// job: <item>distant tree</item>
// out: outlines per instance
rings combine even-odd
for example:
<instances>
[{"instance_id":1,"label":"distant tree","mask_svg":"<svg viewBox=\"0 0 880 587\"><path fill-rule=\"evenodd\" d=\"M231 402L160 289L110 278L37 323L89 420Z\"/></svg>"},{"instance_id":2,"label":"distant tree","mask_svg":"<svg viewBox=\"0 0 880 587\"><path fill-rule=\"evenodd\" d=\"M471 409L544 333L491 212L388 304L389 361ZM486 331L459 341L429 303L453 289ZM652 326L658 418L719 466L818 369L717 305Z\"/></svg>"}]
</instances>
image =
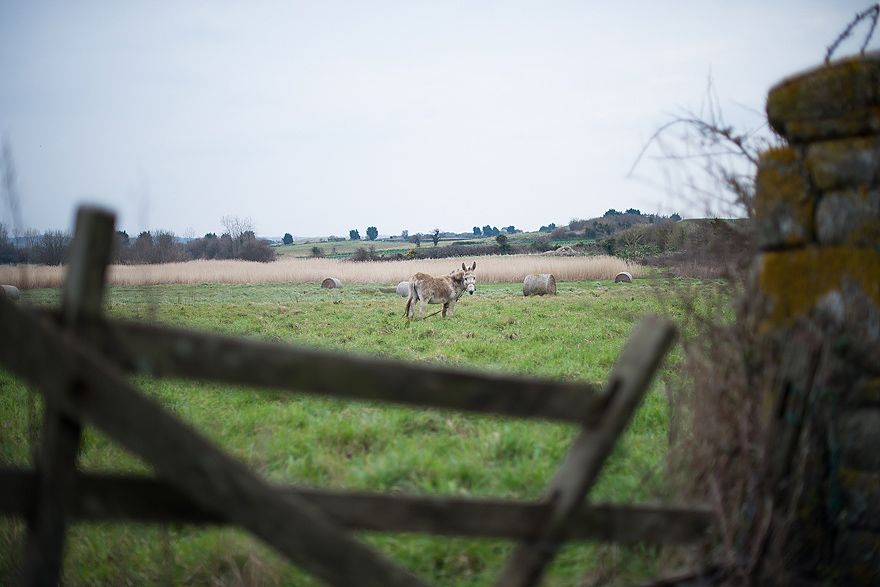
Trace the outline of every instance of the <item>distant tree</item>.
<instances>
[{"instance_id":1,"label":"distant tree","mask_svg":"<svg viewBox=\"0 0 880 587\"><path fill-rule=\"evenodd\" d=\"M67 254L71 238L67 233L60 231L46 231L42 236L39 242L36 256L40 263L48 265L61 265L66 259Z\"/></svg>"},{"instance_id":2,"label":"distant tree","mask_svg":"<svg viewBox=\"0 0 880 587\"><path fill-rule=\"evenodd\" d=\"M371 226L366 229L366 233L368 240L372 241L376 239L378 235L378 231L376 227L375 226Z\"/></svg>"},{"instance_id":3,"label":"distant tree","mask_svg":"<svg viewBox=\"0 0 880 587\"><path fill-rule=\"evenodd\" d=\"M504 234L499 233L495 239L499 247L502 252L506 252L510 250L510 246L508 237Z\"/></svg>"},{"instance_id":4,"label":"distant tree","mask_svg":"<svg viewBox=\"0 0 880 587\"><path fill-rule=\"evenodd\" d=\"M219 243L216 252L216 259L229 259L234 258L234 253L233 240L229 233L223 233L219 238Z\"/></svg>"},{"instance_id":5,"label":"distant tree","mask_svg":"<svg viewBox=\"0 0 880 587\"><path fill-rule=\"evenodd\" d=\"M498 228L493 226L492 229L491 236L497 236L502 233L501 232Z\"/></svg>"},{"instance_id":6,"label":"distant tree","mask_svg":"<svg viewBox=\"0 0 880 587\"><path fill-rule=\"evenodd\" d=\"M285 233L282 240L283 244L288 245L289 245L293 244L294 240L293 236L289 233Z\"/></svg>"},{"instance_id":7,"label":"distant tree","mask_svg":"<svg viewBox=\"0 0 880 587\"><path fill-rule=\"evenodd\" d=\"M113 248L113 263L123 263L128 261L129 253L130 238L126 231L122 230L115 232ZM0 259L0 263L3 263L2 259Z\"/></svg>"},{"instance_id":8,"label":"distant tree","mask_svg":"<svg viewBox=\"0 0 880 587\"><path fill-rule=\"evenodd\" d=\"M12 264L17 262L18 258L18 253L13 243L9 238L7 229L5 225L0 224L0 264Z\"/></svg>"},{"instance_id":9,"label":"distant tree","mask_svg":"<svg viewBox=\"0 0 880 587\"><path fill-rule=\"evenodd\" d=\"M670 215L670 219L677 222L681 220L683 218L677 213L672 213L674 214Z\"/></svg>"},{"instance_id":10,"label":"distant tree","mask_svg":"<svg viewBox=\"0 0 880 587\"><path fill-rule=\"evenodd\" d=\"M479 226L474 226L473 228L473 232L474 236L478 236L476 237L482 236L482 232Z\"/></svg>"},{"instance_id":11,"label":"distant tree","mask_svg":"<svg viewBox=\"0 0 880 587\"><path fill-rule=\"evenodd\" d=\"M142 231L137 237L133 246L132 256L134 261L138 263L151 263L153 260L153 239L151 233L148 231Z\"/></svg>"},{"instance_id":12,"label":"distant tree","mask_svg":"<svg viewBox=\"0 0 880 587\"><path fill-rule=\"evenodd\" d=\"M405 230L402 230L401 235L400 234L402 240L407 241L409 240L409 232L407 229L403 229Z\"/></svg>"},{"instance_id":13,"label":"distant tree","mask_svg":"<svg viewBox=\"0 0 880 587\"><path fill-rule=\"evenodd\" d=\"M503 229L508 233L506 234L514 234L517 232L516 228L512 225L508 226Z\"/></svg>"},{"instance_id":14,"label":"distant tree","mask_svg":"<svg viewBox=\"0 0 880 587\"><path fill-rule=\"evenodd\" d=\"M640 211L640 210L632 208L628 208L625 213L627 214L638 215L642 215Z\"/></svg>"},{"instance_id":15,"label":"distant tree","mask_svg":"<svg viewBox=\"0 0 880 587\"><path fill-rule=\"evenodd\" d=\"M241 249L244 243L247 239L246 233L254 233L254 225L250 218L242 218L238 216L229 215L221 217L221 224L229 235L232 242L232 247L231 258L238 258Z\"/></svg>"},{"instance_id":16,"label":"distant tree","mask_svg":"<svg viewBox=\"0 0 880 587\"><path fill-rule=\"evenodd\" d=\"M178 240L173 232L162 230L153 231L153 263L166 263L186 260L185 250Z\"/></svg>"},{"instance_id":17,"label":"distant tree","mask_svg":"<svg viewBox=\"0 0 880 587\"><path fill-rule=\"evenodd\" d=\"M311 256L317 258L321 258L325 257L325 253L324 249L318 246L313 246L310 251L311 252Z\"/></svg>"},{"instance_id":18,"label":"distant tree","mask_svg":"<svg viewBox=\"0 0 880 587\"><path fill-rule=\"evenodd\" d=\"M417 246L415 247L420 247L421 243L421 235L422 234L418 233L410 237L410 242L415 244Z\"/></svg>"},{"instance_id":19,"label":"distant tree","mask_svg":"<svg viewBox=\"0 0 880 587\"><path fill-rule=\"evenodd\" d=\"M216 239L217 237L216 233L210 232L208 233L206 233L204 237L206 239Z\"/></svg>"},{"instance_id":20,"label":"distant tree","mask_svg":"<svg viewBox=\"0 0 880 587\"><path fill-rule=\"evenodd\" d=\"M482 232L483 236L488 237L494 236L492 228L492 226L487 224L482 228Z\"/></svg>"},{"instance_id":21,"label":"distant tree","mask_svg":"<svg viewBox=\"0 0 880 587\"><path fill-rule=\"evenodd\" d=\"M357 229L353 229L349 231L349 236L350 240L361 240L361 237L358 230Z\"/></svg>"},{"instance_id":22,"label":"distant tree","mask_svg":"<svg viewBox=\"0 0 880 587\"><path fill-rule=\"evenodd\" d=\"M550 223L550 224L546 226L542 226L539 228L539 232L544 232L549 233L553 231L556 227L556 223Z\"/></svg>"},{"instance_id":23,"label":"distant tree","mask_svg":"<svg viewBox=\"0 0 880 587\"><path fill-rule=\"evenodd\" d=\"M615 209L609 209L604 213L603 217L607 217L618 216L623 214Z\"/></svg>"},{"instance_id":24,"label":"distant tree","mask_svg":"<svg viewBox=\"0 0 880 587\"><path fill-rule=\"evenodd\" d=\"M439 245L438 244L440 239L440 232L439 228L435 228L431 234L431 238L435 247Z\"/></svg>"}]
</instances>

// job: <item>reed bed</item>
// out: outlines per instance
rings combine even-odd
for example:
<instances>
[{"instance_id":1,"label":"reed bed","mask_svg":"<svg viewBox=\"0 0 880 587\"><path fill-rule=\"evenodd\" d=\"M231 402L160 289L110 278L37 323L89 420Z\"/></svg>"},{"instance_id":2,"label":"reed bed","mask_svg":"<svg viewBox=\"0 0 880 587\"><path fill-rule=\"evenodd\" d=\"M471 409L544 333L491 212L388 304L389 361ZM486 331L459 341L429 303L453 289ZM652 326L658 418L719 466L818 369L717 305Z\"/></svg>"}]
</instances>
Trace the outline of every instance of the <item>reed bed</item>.
<instances>
[{"instance_id":1,"label":"reed bed","mask_svg":"<svg viewBox=\"0 0 880 587\"><path fill-rule=\"evenodd\" d=\"M201 260L153 265L111 265L108 280L111 285L140 285L226 283L235 284L319 282L328 277L336 277L346 284L397 284L419 271L439 275L473 261L473 257L371 262L356 262L334 259L304 258L283 258L271 263L264 263L235 260ZM507 255L476 257L478 282L487 283L521 283L527 274L551 273L558 281L611 280L619 271L629 271L635 278L643 274L643 267L611 256L554 257L543 255ZM22 289L59 287L63 281L64 268L56 266L0 266L0 283L15 285Z\"/></svg>"}]
</instances>

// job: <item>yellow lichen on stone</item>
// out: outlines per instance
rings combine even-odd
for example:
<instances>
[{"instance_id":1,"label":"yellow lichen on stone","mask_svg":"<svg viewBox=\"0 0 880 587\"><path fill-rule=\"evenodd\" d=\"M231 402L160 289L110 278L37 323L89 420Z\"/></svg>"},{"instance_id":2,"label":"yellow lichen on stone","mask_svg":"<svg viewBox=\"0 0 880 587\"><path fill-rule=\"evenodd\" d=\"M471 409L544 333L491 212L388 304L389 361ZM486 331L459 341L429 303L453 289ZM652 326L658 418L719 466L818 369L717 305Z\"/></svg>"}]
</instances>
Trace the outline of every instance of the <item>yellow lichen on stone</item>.
<instances>
[{"instance_id":1,"label":"yellow lichen on stone","mask_svg":"<svg viewBox=\"0 0 880 587\"><path fill-rule=\"evenodd\" d=\"M812 239L815 201L809 191L809 183L799 155L793 148L776 148L763 153L759 165L756 180L755 215L760 246L777 246L802 244Z\"/></svg>"},{"instance_id":2,"label":"yellow lichen on stone","mask_svg":"<svg viewBox=\"0 0 880 587\"><path fill-rule=\"evenodd\" d=\"M867 56L844 60L826 66L822 66L784 80L769 92L767 102L767 113L770 124L781 134L792 140L788 132L790 123L841 118L848 121L845 134L853 134L851 115L855 112L872 110L880 106L880 56L875 53ZM821 128L824 137L829 131L833 132L835 128Z\"/></svg>"},{"instance_id":3,"label":"yellow lichen on stone","mask_svg":"<svg viewBox=\"0 0 880 587\"><path fill-rule=\"evenodd\" d=\"M825 141L813 143L806 149L805 165L816 190L825 191L846 188L864 188L875 187L880 179L880 137L874 136Z\"/></svg>"},{"instance_id":4,"label":"yellow lichen on stone","mask_svg":"<svg viewBox=\"0 0 880 587\"><path fill-rule=\"evenodd\" d=\"M815 140L824 140L866 135L872 135L880 133L880 108L873 107L851 111L832 118L814 119L794 119L786 121L783 130L776 129L792 143L803 143Z\"/></svg>"},{"instance_id":5,"label":"yellow lichen on stone","mask_svg":"<svg viewBox=\"0 0 880 587\"><path fill-rule=\"evenodd\" d=\"M839 290L845 279L857 285L880 307L880 254L875 250L845 246L821 247L811 246L794 250L767 252L761 254L758 281L761 292L766 295L771 304L771 313L765 326L770 327L782 324L795 317L807 314L825 295Z\"/></svg>"}]
</instances>

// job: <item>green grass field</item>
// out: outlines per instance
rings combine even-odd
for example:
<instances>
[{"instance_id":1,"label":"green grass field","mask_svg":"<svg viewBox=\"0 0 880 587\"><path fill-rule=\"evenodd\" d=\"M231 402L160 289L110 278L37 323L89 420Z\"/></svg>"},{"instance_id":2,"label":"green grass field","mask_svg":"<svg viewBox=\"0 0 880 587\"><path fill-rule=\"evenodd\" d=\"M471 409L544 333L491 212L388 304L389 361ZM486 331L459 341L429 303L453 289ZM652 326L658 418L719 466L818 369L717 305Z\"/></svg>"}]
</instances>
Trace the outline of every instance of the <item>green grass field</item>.
<instances>
[{"instance_id":1,"label":"green grass field","mask_svg":"<svg viewBox=\"0 0 880 587\"><path fill-rule=\"evenodd\" d=\"M638 317L650 312L679 315L673 281L649 279L619 286L608 282L560 283L557 297L522 298L520 285L480 286L477 295L461 300L454 318L442 321L439 316L407 326L402 317L405 300L371 286L348 286L341 290L321 290L317 284L115 287L109 290L108 312L114 316L156 321L226 333L416 361L602 383ZM146 392L272 481L317 486L428 494L537 498L557 467L575 433L573 427L327 400L281 393L177 382L137 380ZM311 585L316 583L238 530L96 524L72 528L65 563L66 585L180 584ZM592 493L593 500L620 502L647 501L668 496L664 473L667 439L667 407L662 383L655 383ZM365 539L434 585L489 585L510 549L509 542L402 535L363 534ZM618 578L630 581L650 575L658 566L659 549L584 544L564 548L544 584L574 586L616 561ZM7 375L0 373L0 463L24 466L29 462L27 390ZM80 462L86 470L145 471L149 469L91 430L87 431ZM0 520L0 584L8 582L24 536L22 523ZM24 292L25 302L48 305L58 304L57 290L33 290ZM686 283L700 291L713 289L712 284Z\"/></svg>"}]
</instances>

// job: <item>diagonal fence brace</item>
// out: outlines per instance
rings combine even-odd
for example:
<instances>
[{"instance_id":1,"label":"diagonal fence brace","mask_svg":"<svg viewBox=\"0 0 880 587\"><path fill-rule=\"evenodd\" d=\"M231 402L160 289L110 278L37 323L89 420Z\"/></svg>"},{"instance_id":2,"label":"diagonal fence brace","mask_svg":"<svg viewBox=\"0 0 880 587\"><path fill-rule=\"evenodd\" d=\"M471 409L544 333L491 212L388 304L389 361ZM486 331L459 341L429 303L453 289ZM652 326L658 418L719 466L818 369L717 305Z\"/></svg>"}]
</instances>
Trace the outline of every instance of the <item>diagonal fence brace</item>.
<instances>
[{"instance_id":1,"label":"diagonal fence brace","mask_svg":"<svg viewBox=\"0 0 880 587\"><path fill-rule=\"evenodd\" d=\"M546 566L551 562L564 539L573 514L580 506L597 479L601 470L648 388L658 367L674 340L675 328L669 321L655 316L644 317L626 344L613 369L606 388L609 400L605 413L597 426L583 428L575 440L564 462L549 485L544 498L552 507L537 533L536 540L518 543L495 583L496 587L530 587L538 584Z\"/></svg>"},{"instance_id":2,"label":"diagonal fence brace","mask_svg":"<svg viewBox=\"0 0 880 587\"><path fill-rule=\"evenodd\" d=\"M0 363L30 383L69 417L92 425L155 468L157 473L207 511L223 517L259 537L304 569L332 585L403 586L424 586L423 582L408 571L352 537L312 504L297 496L280 494L237 461L223 452L193 429L165 411L157 402L141 394L118 371L73 337L4 299L0 299L0 320L7 335L0 344Z\"/></svg>"}]
</instances>

